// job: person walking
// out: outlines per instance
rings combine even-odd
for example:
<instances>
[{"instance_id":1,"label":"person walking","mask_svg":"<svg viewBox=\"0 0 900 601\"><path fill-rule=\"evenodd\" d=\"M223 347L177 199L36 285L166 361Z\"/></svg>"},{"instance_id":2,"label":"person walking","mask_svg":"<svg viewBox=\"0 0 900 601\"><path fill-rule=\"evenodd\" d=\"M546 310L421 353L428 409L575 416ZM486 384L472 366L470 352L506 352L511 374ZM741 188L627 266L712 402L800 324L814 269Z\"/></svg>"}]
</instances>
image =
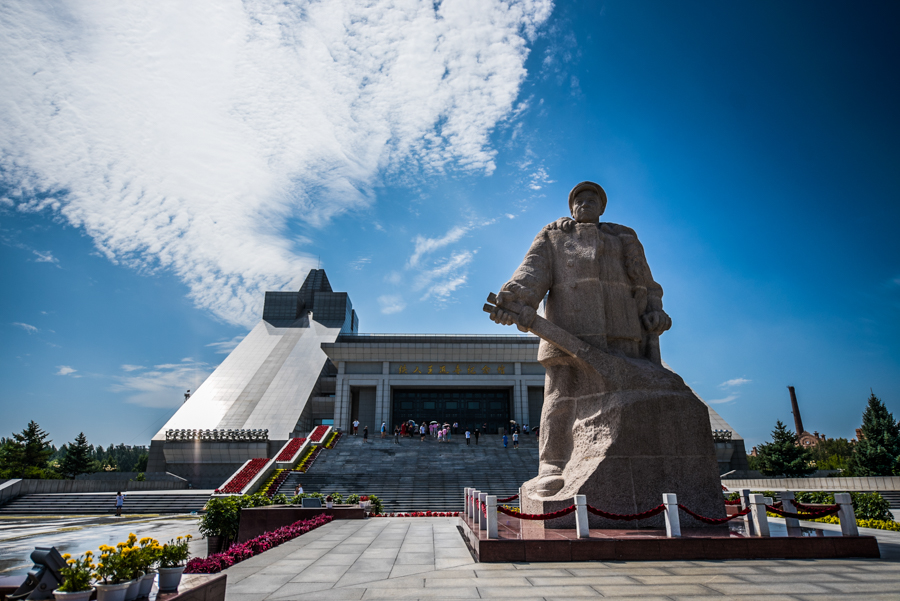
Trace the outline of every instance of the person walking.
<instances>
[{"instance_id":1,"label":"person walking","mask_svg":"<svg viewBox=\"0 0 900 601\"><path fill-rule=\"evenodd\" d=\"M454 422L452 428L452 432L454 435L458 434L458 422Z\"/></svg>"},{"instance_id":2,"label":"person walking","mask_svg":"<svg viewBox=\"0 0 900 601\"><path fill-rule=\"evenodd\" d=\"M400 445L400 431L401 431L399 426L395 426L394 431L394 444Z\"/></svg>"},{"instance_id":3,"label":"person walking","mask_svg":"<svg viewBox=\"0 0 900 601\"><path fill-rule=\"evenodd\" d=\"M359 423L361 423L357 420L354 420L353 424L353 435L356 436L358 435Z\"/></svg>"},{"instance_id":4,"label":"person walking","mask_svg":"<svg viewBox=\"0 0 900 601\"><path fill-rule=\"evenodd\" d=\"M440 443L444 442L444 434L442 429L437 431L437 439L438 443Z\"/></svg>"},{"instance_id":5,"label":"person walking","mask_svg":"<svg viewBox=\"0 0 900 601\"><path fill-rule=\"evenodd\" d=\"M475 428L474 435L475 440L475 444L478 445L478 441L479 439L480 433L478 428Z\"/></svg>"},{"instance_id":6,"label":"person walking","mask_svg":"<svg viewBox=\"0 0 900 601\"><path fill-rule=\"evenodd\" d=\"M116 496L116 517L121 517L121 514L125 498L126 495L119 491Z\"/></svg>"},{"instance_id":7,"label":"person walking","mask_svg":"<svg viewBox=\"0 0 900 601\"><path fill-rule=\"evenodd\" d=\"M420 442L424 442L425 440L426 432L426 428L424 424L424 422L420 427Z\"/></svg>"},{"instance_id":8,"label":"person walking","mask_svg":"<svg viewBox=\"0 0 900 601\"><path fill-rule=\"evenodd\" d=\"M519 447L519 436L518 432L514 432L513 435L513 447L516 449L520 448Z\"/></svg>"},{"instance_id":9,"label":"person walking","mask_svg":"<svg viewBox=\"0 0 900 601\"><path fill-rule=\"evenodd\" d=\"M471 437L471 433L467 428L465 432L466 445L469 446L470 444Z\"/></svg>"},{"instance_id":10,"label":"person walking","mask_svg":"<svg viewBox=\"0 0 900 601\"><path fill-rule=\"evenodd\" d=\"M368 426L366 425L363 430L363 443L367 443L368 435Z\"/></svg>"},{"instance_id":11,"label":"person walking","mask_svg":"<svg viewBox=\"0 0 900 601\"><path fill-rule=\"evenodd\" d=\"M508 438L507 434L504 433L502 437L503 446L504 448L508 448Z\"/></svg>"},{"instance_id":12,"label":"person walking","mask_svg":"<svg viewBox=\"0 0 900 601\"><path fill-rule=\"evenodd\" d=\"M386 434L386 423L384 422L382 422L381 429L381 438L384 439Z\"/></svg>"}]
</instances>

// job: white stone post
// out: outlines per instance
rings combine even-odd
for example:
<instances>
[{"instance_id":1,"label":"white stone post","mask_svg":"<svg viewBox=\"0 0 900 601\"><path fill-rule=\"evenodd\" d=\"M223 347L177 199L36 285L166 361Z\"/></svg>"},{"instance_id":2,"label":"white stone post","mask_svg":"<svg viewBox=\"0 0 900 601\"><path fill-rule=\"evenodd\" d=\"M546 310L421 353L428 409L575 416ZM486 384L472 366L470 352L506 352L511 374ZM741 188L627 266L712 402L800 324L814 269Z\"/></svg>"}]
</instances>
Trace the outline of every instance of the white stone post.
<instances>
[{"instance_id":1,"label":"white stone post","mask_svg":"<svg viewBox=\"0 0 900 601\"><path fill-rule=\"evenodd\" d=\"M477 518L475 510L475 504L476 504L479 492L478 490L473 488L470 492L470 501L467 508L468 516L473 522L477 524Z\"/></svg>"},{"instance_id":2,"label":"white stone post","mask_svg":"<svg viewBox=\"0 0 900 601\"><path fill-rule=\"evenodd\" d=\"M576 507L576 526L577 538L589 538L589 519L587 510L586 495L574 495L574 504Z\"/></svg>"},{"instance_id":3,"label":"white stone post","mask_svg":"<svg viewBox=\"0 0 900 601\"><path fill-rule=\"evenodd\" d=\"M792 491L783 491L780 495L782 502L782 509L786 512L797 513L797 509L794 504L795 496ZM797 518L789 518L785 517L785 526L790 530L800 528L799 521Z\"/></svg>"},{"instance_id":4,"label":"white stone post","mask_svg":"<svg viewBox=\"0 0 900 601\"><path fill-rule=\"evenodd\" d=\"M497 495L490 495L486 497L486 508L487 514L486 518L487 526L487 537L490 539L498 539L498 523L497 500Z\"/></svg>"},{"instance_id":5,"label":"white stone post","mask_svg":"<svg viewBox=\"0 0 900 601\"><path fill-rule=\"evenodd\" d=\"M478 518L478 524L479 530L486 530L486 520L485 515L481 508L482 504L486 503L487 493L483 493L479 492L477 499L476 510Z\"/></svg>"},{"instance_id":6,"label":"white stone post","mask_svg":"<svg viewBox=\"0 0 900 601\"><path fill-rule=\"evenodd\" d=\"M740 491L741 509L742 511L750 507L750 489L742 489ZM748 514L743 517L744 524L746 533L748 536L752 536L756 534L753 523L752 516Z\"/></svg>"},{"instance_id":7,"label":"white stone post","mask_svg":"<svg viewBox=\"0 0 900 601\"><path fill-rule=\"evenodd\" d=\"M834 497L836 504L840 505L840 509L838 516L840 521L841 531L843 536L859 536L859 532L852 503L852 499L850 493L835 493Z\"/></svg>"},{"instance_id":8,"label":"white stone post","mask_svg":"<svg viewBox=\"0 0 900 601\"><path fill-rule=\"evenodd\" d=\"M767 499L762 495L756 494L752 494L749 499L751 510L752 521L755 530L756 536L763 537L770 537L765 505Z\"/></svg>"},{"instance_id":9,"label":"white stone post","mask_svg":"<svg viewBox=\"0 0 900 601\"><path fill-rule=\"evenodd\" d=\"M469 507L469 500L471 492L471 488L467 486L464 490L464 502L463 515L468 517Z\"/></svg>"},{"instance_id":10,"label":"white stone post","mask_svg":"<svg viewBox=\"0 0 900 601\"><path fill-rule=\"evenodd\" d=\"M665 517L666 533L668 538L681 537L679 510L676 494L663 494L663 503L665 506Z\"/></svg>"}]
</instances>

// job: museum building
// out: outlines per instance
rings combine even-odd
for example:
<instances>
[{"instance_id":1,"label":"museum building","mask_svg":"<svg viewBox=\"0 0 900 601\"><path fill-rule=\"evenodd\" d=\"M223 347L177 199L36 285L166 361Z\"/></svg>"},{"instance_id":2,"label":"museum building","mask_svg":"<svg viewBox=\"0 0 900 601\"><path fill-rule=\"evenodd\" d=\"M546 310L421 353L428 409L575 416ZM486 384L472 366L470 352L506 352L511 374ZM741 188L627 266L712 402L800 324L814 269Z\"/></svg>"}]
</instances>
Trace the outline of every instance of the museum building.
<instances>
[{"instance_id":1,"label":"museum building","mask_svg":"<svg viewBox=\"0 0 900 601\"><path fill-rule=\"evenodd\" d=\"M288 439L307 435L316 425L330 425L346 431L356 419L375 436L383 424L390 431L403 421L453 423L495 434L513 422L538 426L544 394L544 368L537 360L539 339L532 335L445 335L359 334L359 321L346 292L334 292L323 269L311 270L298 292L266 292L262 319L151 440L148 472L171 472L190 480L194 487L215 487L249 459L274 456ZM720 472L747 468L743 439L707 404L716 441Z\"/></svg>"}]
</instances>

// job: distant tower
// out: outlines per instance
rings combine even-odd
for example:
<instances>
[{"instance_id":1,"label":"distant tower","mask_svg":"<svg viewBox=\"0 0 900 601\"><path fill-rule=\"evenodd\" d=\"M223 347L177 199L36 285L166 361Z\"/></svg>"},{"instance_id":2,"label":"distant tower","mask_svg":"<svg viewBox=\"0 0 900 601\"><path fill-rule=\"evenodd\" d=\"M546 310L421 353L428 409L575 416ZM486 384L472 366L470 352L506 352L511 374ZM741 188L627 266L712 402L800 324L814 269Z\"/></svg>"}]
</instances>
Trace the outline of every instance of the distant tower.
<instances>
[{"instance_id":1,"label":"distant tower","mask_svg":"<svg viewBox=\"0 0 900 601\"><path fill-rule=\"evenodd\" d=\"M794 418L796 435L799 437L804 431L798 403L794 386L788 386L791 399L792 413Z\"/></svg>"},{"instance_id":2,"label":"distant tower","mask_svg":"<svg viewBox=\"0 0 900 601\"><path fill-rule=\"evenodd\" d=\"M819 437L818 432L814 435L804 430L794 387L788 386L791 398L792 412L794 417L797 441L797 444L807 447L816 446L819 442Z\"/></svg>"}]
</instances>

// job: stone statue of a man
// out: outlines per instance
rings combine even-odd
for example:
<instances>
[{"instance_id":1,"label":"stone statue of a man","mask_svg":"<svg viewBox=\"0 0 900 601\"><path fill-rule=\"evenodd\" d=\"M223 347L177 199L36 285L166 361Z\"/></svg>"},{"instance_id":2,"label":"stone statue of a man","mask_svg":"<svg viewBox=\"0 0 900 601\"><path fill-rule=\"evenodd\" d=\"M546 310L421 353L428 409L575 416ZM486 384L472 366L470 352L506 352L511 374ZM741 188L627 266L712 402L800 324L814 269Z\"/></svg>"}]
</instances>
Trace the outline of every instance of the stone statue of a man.
<instances>
[{"instance_id":1,"label":"stone statue of a man","mask_svg":"<svg viewBox=\"0 0 900 601\"><path fill-rule=\"evenodd\" d=\"M660 493L675 493L689 485L702 491L695 507L722 514L721 501L708 410L677 375L661 366L658 336L672 325L662 306L662 287L653 280L641 244L632 228L599 221L608 201L604 188L593 182L581 182L569 193L569 206L573 219L562 218L540 230L521 264L497 296L491 319L499 324L523 326L521 315L532 314L545 297L545 320L571 335L578 345L586 344L594 360L586 361L542 337L538 358L547 371L540 429L540 466L538 478L523 484L523 511L537 513L567 506L573 494L587 494L589 499L605 501L604 511L639 512L660 504Z\"/></svg>"}]
</instances>

